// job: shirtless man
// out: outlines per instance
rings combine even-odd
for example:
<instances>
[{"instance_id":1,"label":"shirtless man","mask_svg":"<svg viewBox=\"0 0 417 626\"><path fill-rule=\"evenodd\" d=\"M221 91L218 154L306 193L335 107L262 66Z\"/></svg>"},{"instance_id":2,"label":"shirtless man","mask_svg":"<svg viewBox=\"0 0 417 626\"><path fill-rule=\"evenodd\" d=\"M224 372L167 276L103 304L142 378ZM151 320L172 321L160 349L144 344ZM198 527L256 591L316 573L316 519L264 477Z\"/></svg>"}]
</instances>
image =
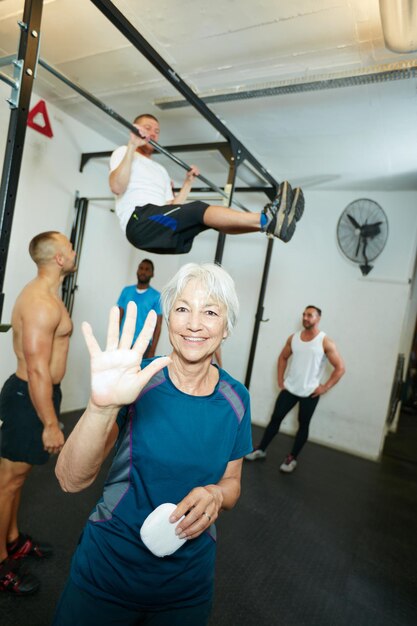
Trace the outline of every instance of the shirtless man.
<instances>
[{"instance_id":1,"label":"shirtless man","mask_svg":"<svg viewBox=\"0 0 417 626\"><path fill-rule=\"evenodd\" d=\"M38 269L37 277L27 284L17 298L12 314L13 346L17 359L17 371L5 383L0 395L0 418L3 422L0 456L0 591L8 591L21 596L38 590L39 582L31 573L19 566L23 557L43 558L52 554L52 546L35 541L30 536L19 533L17 518L22 487L33 465L40 465L47 462L50 454L58 454L64 443L64 436L60 428L58 418L61 398L60 383L65 373L72 323L60 295L60 290L64 277L75 270L75 253L69 240L62 233L52 231L42 233L33 238L29 246L29 252Z\"/></svg>"}]
</instances>

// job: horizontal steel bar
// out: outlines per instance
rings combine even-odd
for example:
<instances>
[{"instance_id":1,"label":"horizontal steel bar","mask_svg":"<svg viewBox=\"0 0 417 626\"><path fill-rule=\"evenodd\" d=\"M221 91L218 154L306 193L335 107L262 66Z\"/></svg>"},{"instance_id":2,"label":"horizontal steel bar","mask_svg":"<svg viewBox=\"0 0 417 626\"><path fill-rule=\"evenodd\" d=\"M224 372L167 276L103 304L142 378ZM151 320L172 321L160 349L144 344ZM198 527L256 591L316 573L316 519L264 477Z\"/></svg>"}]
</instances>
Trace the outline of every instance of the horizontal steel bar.
<instances>
[{"instance_id":1,"label":"horizontal steel bar","mask_svg":"<svg viewBox=\"0 0 417 626\"><path fill-rule=\"evenodd\" d=\"M219 118L194 92L181 78L175 70L169 66L166 62L158 53L110 0L90 0L109 20L143 55L199 112L222 136L235 146L240 156L240 160L248 160L263 177L267 181L277 189L279 184L254 156L238 139Z\"/></svg>"},{"instance_id":2,"label":"horizontal steel bar","mask_svg":"<svg viewBox=\"0 0 417 626\"><path fill-rule=\"evenodd\" d=\"M11 65L16 58L17 58L16 54L12 55L10 55L0 58L0 67L5 67L3 66Z\"/></svg>"},{"instance_id":3,"label":"horizontal steel bar","mask_svg":"<svg viewBox=\"0 0 417 626\"><path fill-rule=\"evenodd\" d=\"M0 80L4 82L14 89L18 89L18 83L10 77L2 72L0 72Z\"/></svg>"},{"instance_id":4,"label":"horizontal steel bar","mask_svg":"<svg viewBox=\"0 0 417 626\"><path fill-rule=\"evenodd\" d=\"M80 86L69 79L45 61L40 58L38 63L45 69L91 103L100 109L108 115L137 135L140 136L138 129L132 123L128 121L111 108L90 93L85 90ZM156 142L150 139L149 144L153 146L157 151L163 154L187 171L191 169L189 165L168 151ZM207 185L225 198L228 198L221 188L201 174L197 177ZM249 210L240 203L234 200L234 204L246 212Z\"/></svg>"}]
</instances>

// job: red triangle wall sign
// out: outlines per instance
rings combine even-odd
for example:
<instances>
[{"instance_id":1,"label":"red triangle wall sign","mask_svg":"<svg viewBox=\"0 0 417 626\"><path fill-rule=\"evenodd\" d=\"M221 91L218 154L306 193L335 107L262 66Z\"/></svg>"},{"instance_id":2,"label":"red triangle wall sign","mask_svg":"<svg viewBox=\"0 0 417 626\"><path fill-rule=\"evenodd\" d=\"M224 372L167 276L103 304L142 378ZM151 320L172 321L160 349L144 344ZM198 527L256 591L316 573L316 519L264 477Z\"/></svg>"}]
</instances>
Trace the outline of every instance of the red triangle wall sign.
<instances>
[{"instance_id":1,"label":"red triangle wall sign","mask_svg":"<svg viewBox=\"0 0 417 626\"><path fill-rule=\"evenodd\" d=\"M48 137L52 137L53 133L49 118L46 107L46 104L44 100L40 100L31 110L28 115L27 125L35 130ZM38 123L35 119L37 117L43 118L43 124Z\"/></svg>"}]
</instances>

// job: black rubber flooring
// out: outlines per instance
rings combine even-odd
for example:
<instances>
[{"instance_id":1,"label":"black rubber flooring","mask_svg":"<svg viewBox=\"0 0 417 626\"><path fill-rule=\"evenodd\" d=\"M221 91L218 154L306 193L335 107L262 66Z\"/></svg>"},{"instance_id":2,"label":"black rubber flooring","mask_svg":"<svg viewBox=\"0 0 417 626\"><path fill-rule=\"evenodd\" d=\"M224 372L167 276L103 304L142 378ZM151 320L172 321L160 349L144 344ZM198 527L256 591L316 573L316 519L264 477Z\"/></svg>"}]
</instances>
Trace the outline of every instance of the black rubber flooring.
<instances>
[{"instance_id":1,"label":"black rubber flooring","mask_svg":"<svg viewBox=\"0 0 417 626\"><path fill-rule=\"evenodd\" d=\"M290 447L290 438L280 434L269 447L267 460L244 464L242 496L234 511L223 514L218 524L219 535L215 601L210 626L415 626L417 621L417 454L412 462L387 456L378 464L309 443L304 450L297 471L291 475L280 475L278 466ZM43 582L37 595L22 598L0 593L0 626L49 626L54 609L68 572L70 559L85 521L101 490L100 482L80 494L65 494L59 490L51 462L46 466L34 469L26 484L21 508L21 529L54 544L56 554L47 561L33 564L31 568ZM66 415L67 433L79 414ZM417 429L411 434L417 452ZM254 441L258 439L260 429L254 428Z\"/></svg>"}]
</instances>

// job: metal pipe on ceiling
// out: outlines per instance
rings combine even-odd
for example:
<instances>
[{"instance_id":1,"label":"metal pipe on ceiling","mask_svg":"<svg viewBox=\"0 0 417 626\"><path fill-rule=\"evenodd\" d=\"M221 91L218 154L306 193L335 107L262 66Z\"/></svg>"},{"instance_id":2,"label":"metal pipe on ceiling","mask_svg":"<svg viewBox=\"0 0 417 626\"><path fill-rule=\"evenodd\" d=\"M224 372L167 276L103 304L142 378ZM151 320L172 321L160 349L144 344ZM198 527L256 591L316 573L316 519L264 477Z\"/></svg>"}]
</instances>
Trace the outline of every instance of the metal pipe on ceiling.
<instances>
[{"instance_id":1,"label":"metal pipe on ceiling","mask_svg":"<svg viewBox=\"0 0 417 626\"><path fill-rule=\"evenodd\" d=\"M199 97L206 103L217 103L285 95L340 88L361 86L393 81L415 79L417 75L417 60L411 60L362 68L353 72L352 70L311 76L309 80L301 79L293 79L285 80L275 83L266 83L262 85L256 85L246 88L241 88L230 91L211 90L208 94L200 93ZM188 101L181 98L163 98L153 102L157 107L163 110L179 108L189 106Z\"/></svg>"},{"instance_id":2,"label":"metal pipe on ceiling","mask_svg":"<svg viewBox=\"0 0 417 626\"><path fill-rule=\"evenodd\" d=\"M417 0L379 0L379 4L382 28L386 47L394 52L401 53L409 53L417 51Z\"/></svg>"}]
</instances>

